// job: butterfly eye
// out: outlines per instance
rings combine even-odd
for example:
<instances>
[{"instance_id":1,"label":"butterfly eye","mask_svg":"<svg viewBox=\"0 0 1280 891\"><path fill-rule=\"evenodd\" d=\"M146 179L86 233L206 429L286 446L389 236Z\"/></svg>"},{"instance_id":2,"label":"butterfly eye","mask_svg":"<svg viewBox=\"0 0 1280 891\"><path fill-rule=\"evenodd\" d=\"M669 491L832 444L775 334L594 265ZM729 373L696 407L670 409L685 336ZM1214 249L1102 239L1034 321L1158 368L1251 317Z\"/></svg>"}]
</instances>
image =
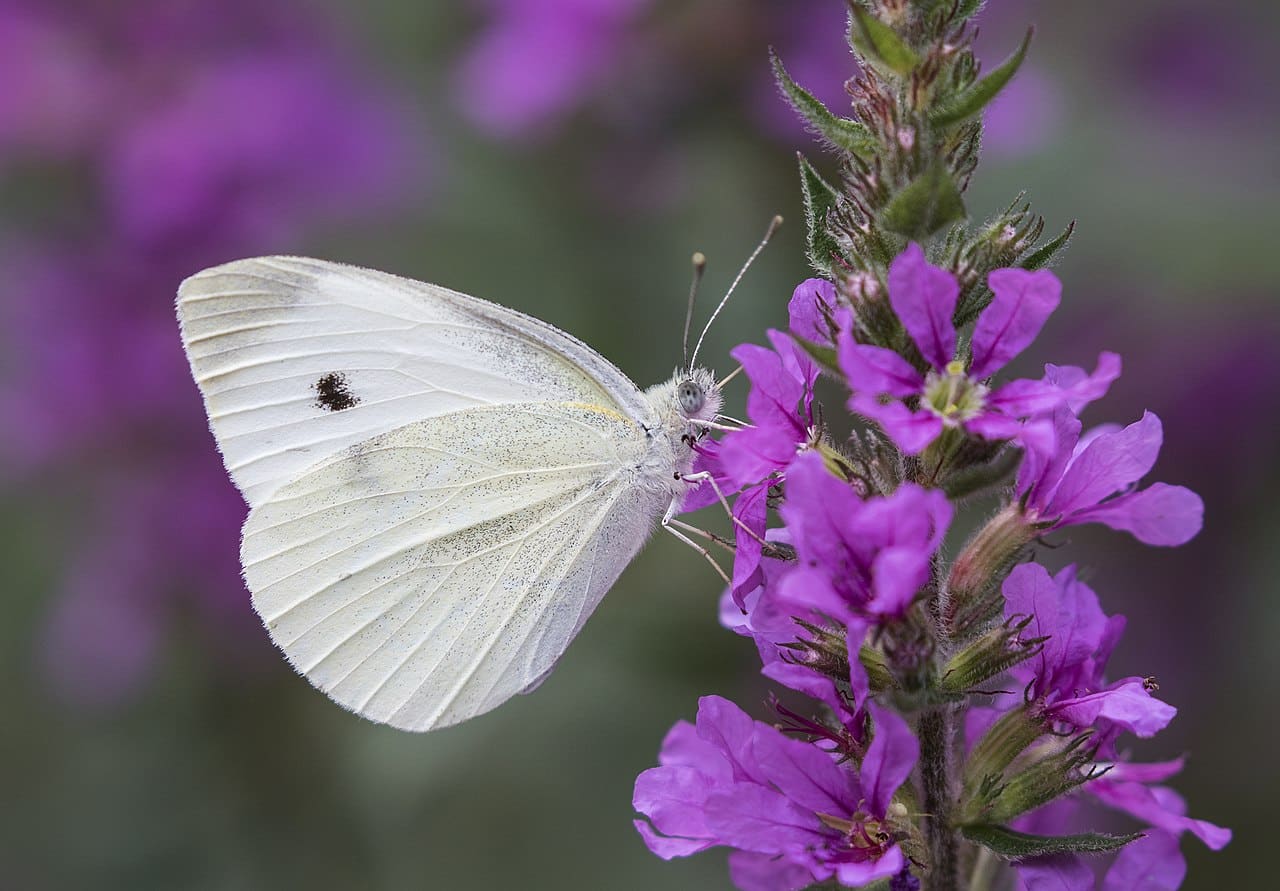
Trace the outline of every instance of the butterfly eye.
<instances>
[{"instance_id":1,"label":"butterfly eye","mask_svg":"<svg viewBox=\"0 0 1280 891\"><path fill-rule=\"evenodd\" d=\"M694 415L702 409L706 401L706 396L701 386L692 381L685 381L679 385L677 395L682 412L687 416Z\"/></svg>"}]
</instances>

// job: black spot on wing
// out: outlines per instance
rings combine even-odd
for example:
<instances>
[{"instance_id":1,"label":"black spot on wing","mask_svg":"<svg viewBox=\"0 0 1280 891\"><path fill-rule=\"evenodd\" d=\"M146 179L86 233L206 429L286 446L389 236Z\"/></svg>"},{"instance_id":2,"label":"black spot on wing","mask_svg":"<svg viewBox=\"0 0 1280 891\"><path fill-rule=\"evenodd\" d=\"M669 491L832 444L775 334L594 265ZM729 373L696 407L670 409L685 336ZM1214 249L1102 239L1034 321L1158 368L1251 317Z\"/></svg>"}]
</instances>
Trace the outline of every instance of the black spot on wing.
<instances>
[{"instance_id":1,"label":"black spot on wing","mask_svg":"<svg viewBox=\"0 0 1280 891\"><path fill-rule=\"evenodd\" d=\"M346 376L339 372L331 372L321 377L313 386L316 393L316 406L322 409L335 412L351 408L358 404L360 400L351 393Z\"/></svg>"}]
</instances>

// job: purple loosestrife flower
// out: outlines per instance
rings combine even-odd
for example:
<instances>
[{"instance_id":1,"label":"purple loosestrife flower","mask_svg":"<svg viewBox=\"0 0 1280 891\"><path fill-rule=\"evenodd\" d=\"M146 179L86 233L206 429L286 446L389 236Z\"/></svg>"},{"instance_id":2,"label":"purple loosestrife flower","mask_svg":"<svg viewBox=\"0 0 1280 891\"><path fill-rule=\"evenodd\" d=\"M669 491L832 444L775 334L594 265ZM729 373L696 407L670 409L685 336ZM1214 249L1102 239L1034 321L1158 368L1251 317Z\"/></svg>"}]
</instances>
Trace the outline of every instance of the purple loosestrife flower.
<instances>
[{"instance_id":1,"label":"purple loosestrife flower","mask_svg":"<svg viewBox=\"0 0 1280 891\"><path fill-rule=\"evenodd\" d=\"M1019 471L1017 485L1027 521L1054 528L1098 522L1131 535L1149 545L1177 546L1187 542L1199 532L1203 523L1203 500L1186 487L1157 483L1139 491L1136 484L1153 468L1164 438L1159 417L1147 411L1141 420L1121 429L1112 426L1096 428L1082 438L1080 421L1065 407L1054 413L1055 438L1052 449L1030 448Z\"/></svg>"},{"instance_id":2,"label":"purple loosestrife flower","mask_svg":"<svg viewBox=\"0 0 1280 891\"><path fill-rule=\"evenodd\" d=\"M1039 564L1024 564L1015 568L1004 583L1005 613L1010 622L1025 618L1030 620L1023 634L1030 638L1046 638L1038 655L1014 667L1010 672L1035 698L1036 707L1046 720L1078 729L1101 727L1108 738L1121 729L1149 738L1167 725L1177 713L1173 707L1153 697L1143 678L1129 677L1108 685L1103 679L1106 664L1125 627L1124 616L1105 616L1094 591L1078 580L1074 566L1068 566L1053 577Z\"/></svg>"},{"instance_id":3,"label":"purple loosestrife flower","mask_svg":"<svg viewBox=\"0 0 1280 891\"><path fill-rule=\"evenodd\" d=\"M1055 275L1045 270L998 269L987 279L994 296L973 330L968 363L957 351L957 331L952 321L960 289L950 272L928 264L921 246L913 243L890 265L888 276L889 301L930 370L923 374L897 353L883 347L857 343L849 330L840 332L838 360L854 393L848 407L879 424L904 452L918 454L950 427L989 440L1023 439L1040 429L1027 427L1021 420L1054 410L1065 398L1061 388L1048 381L1015 380L993 390L984 382L1021 352L1033 341L1060 300L1061 286ZM919 400L915 408L901 400Z\"/></svg>"},{"instance_id":4,"label":"purple loosestrife flower","mask_svg":"<svg viewBox=\"0 0 1280 891\"><path fill-rule=\"evenodd\" d=\"M893 802L894 795L909 776L918 757L918 744L902 717L871 705L875 733L857 770L815 746L787 737L774 727L753 720L732 703L715 696L700 699L696 726L681 721L669 732L663 744L659 767L645 771L637 779L633 806L648 819L634 823L651 851L665 859L689 855L716 846L731 847L731 876L742 891L783 891L833 879L854 887L899 874L905 863L896 824L905 817L905 809Z\"/></svg>"},{"instance_id":5,"label":"purple loosestrife flower","mask_svg":"<svg viewBox=\"0 0 1280 891\"><path fill-rule=\"evenodd\" d=\"M951 521L952 507L942 492L904 483L891 496L862 498L851 485L829 471L821 455L812 452L799 456L789 469L785 502L780 509L798 556L798 563L773 589L772 595L799 614L818 612L845 623L860 623L871 618L902 616L929 578L931 561Z\"/></svg>"}]
</instances>

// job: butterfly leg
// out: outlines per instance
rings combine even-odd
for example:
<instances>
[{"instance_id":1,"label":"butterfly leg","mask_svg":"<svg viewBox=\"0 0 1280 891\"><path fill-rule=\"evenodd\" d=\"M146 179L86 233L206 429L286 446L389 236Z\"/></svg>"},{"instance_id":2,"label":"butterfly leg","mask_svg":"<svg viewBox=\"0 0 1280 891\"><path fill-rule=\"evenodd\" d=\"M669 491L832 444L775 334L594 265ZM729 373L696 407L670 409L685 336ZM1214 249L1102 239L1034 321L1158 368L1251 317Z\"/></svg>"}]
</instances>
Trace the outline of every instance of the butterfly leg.
<instances>
[{"instance_id":1,"label":"butterfly leg","mask_svg":"<svg viewBox=\"0 0 1280 891\"><path fill-rule=\"evenodd\" d=\"M705 483L709 484L728 517L737 529L741 529L749 536L766 548L770 548L771 544L734 515L725 495L716 482L713 475L707 471L702 471L697 473L682 474L680 478L684 482L692 484Z\"/></svg>"},{"instance_id":2,"label":"butterfly leg","mask_svg":"<svg viewBox=\"0 0 1280 891\"><path fill-rule=\"evenodd\" d=\"M681 522L675 519L675 514L679 507L680 499L673 499L663 516L661 522L662 528L703 556L726 584L732 584L731 579L708 550L680 531L677 525L684 526Z\"/></svg>"}]
</instances>

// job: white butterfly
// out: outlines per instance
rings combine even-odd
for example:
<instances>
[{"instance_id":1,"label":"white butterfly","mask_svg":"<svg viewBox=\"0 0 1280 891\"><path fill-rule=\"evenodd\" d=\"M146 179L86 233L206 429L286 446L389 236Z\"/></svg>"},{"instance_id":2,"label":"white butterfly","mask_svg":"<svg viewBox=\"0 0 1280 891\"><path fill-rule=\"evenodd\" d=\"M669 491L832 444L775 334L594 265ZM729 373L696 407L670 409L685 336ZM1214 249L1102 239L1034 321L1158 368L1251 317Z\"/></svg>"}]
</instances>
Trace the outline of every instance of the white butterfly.
<instances>
[{"instance_id":1,"label":"white butterfly","mask_svg":"<svg viewBox=\"0 0 1280 891\"><path fill-rule=\"evenodd\" d=\"M659 521L684 540L673 517L690 484L692 440L714 426L722 395L711 372L695 367L643 392L617 368L581 342L545 322L445 288L312 258L270 257L237 261L201 272L181 284L177 304L184 344L228 471L251 507L243 532L241 556L254 607L294 667L339 704L375 721L418 732L448 726L481 714L540 683Z\"/></svg>"}]
</instances>

